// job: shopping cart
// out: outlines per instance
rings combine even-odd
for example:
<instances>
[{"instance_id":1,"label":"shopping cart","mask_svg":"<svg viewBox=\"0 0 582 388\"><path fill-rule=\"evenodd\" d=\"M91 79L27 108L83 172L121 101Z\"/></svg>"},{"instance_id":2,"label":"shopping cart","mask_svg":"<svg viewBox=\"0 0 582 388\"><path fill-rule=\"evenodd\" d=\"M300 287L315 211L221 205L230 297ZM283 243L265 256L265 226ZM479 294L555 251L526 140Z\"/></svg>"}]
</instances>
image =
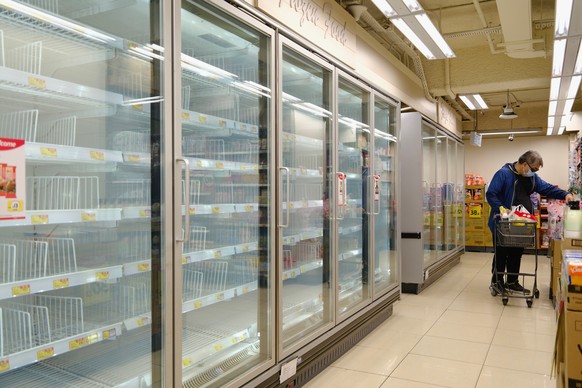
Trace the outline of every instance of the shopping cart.
<instances>
[{"instance_id":1,"label":"shopping cart","mask_svg":"<svg viewBox=\"0 0 582 388\"><path fill-rule=\"evenodd\" d=\"M531 308L533 301L533 297L539 298L539 291L537 287L537 274L538 262L537 239L536 228L538 223L530 221L514 220L501 219L498 215L495 219L494 247L495 259L497 260L499 247L505 247L528 248L533 249L534 255L534 272L530 273L525 272L513 273L508 272L498 273L496 263L493 268L494 279L499 275L517 275L521 280L522 285L528 284L525 278L533 278L533 284L532 289L529 293L509 290L498 282L491 285L490 289L492 296L500 295L502 298L503 305L507 305L509 298L521 298L526 299L527 306Z\"/></svg>"}]
</instances>

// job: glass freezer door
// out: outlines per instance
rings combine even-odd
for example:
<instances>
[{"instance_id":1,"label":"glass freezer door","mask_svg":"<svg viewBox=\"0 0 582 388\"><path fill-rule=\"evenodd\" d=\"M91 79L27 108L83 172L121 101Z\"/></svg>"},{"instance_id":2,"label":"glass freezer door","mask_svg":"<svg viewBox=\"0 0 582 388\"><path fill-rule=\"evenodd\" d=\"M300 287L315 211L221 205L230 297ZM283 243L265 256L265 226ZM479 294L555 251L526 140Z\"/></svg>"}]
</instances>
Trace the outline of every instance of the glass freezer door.
<instances>
[{"instance_id":1,"label":"glass freezer door","mask_svg":"<svg viewBox=\"0 0 582 388\"><path fill-rule=\"evenodd\" d=\"M162 132L164 98L162 78L164 74L161 4L155 1L119 1L77 0L17 1L0 1L0 155L2 186L0 194L0 387L80 387L151 386L153 382L168 381L165 367L166 345L161 336L167 329L161 318L172 314L164 286L166 257L171 257L163 243L166 239L167 203L162 184L166 175L160 160L169 152Z\"/></svg>"},{"instance_id":2,"label":"glass freezer door","mask_svg":"<svg viewBox=\"0 0 582 388\"><path fill-rule=\"evenodd\" d=\"M396 200L395 196L396 186L397 135L396 130L396 106L376 95L374 101L373 162L372 199L374 250L374 290L375 296L381 295L391 288L399 284L399 272L397 250Z\"/></svg>"},{"instance_id":3,"label":"glass freezer door","mask_svg":"<svg viewBox=\"0 0 582 388\"><path fill-rule=\"evenodd\" d=\"M369 124L370 92L343 77L339 77L337 94L338 114L338 129L337 176L338 196L341 200L337 207L338 214L337 243L338 303L337 307L339 316L348 314L361 303L371 297L369 275L370 257L369 252L370 242L370 223L372 212L371 189L373 177L370 170L370 128Z\"/></svg>"},{"instance_id":4,"label":"glass freezer door","mask_svg":"<svg viewBox=\"0 0 582 388\"><path fill-rule=\"evenodd\" d=\"M440 198L435 195L437 193L436 186L436 130L423 122L422 129L422 174L423 178L422 182L423 194L423 227L424 267L426 267L435 261L437 257L436 247L438 242L435 218L440 205L439 202Z\"/></svg>"},{"instance_id":5,"label":"glass freezer door","mask_svg":"<svg viewBox=\"0 0 582 388\"><path fill-rule=\"evenodd\" d=\"M280 250L279 273L281 294L279 298L279 310L280 344L284 355L303 342L312 339L331 322L333 317L330 260L330 247L331 219L333 208L330 183L331 167L331 123L332 71L314 56L285 40L282 46L281 72L278 77L281 83L281 130L279 142L281 164L279 179L281 186L279 192L280 216Z\"/></svg>"},{"instance_id":6,"label":"glass freezer door","mask_svg":"<svg viewBox=\"0 0 582 388\"><path fill-rule=\"evenodd\" d=\"M183 380L188 387L207 385L221 386L246 377L268 362L274 363L272 292L273 225L272 202L272 152L273 146L272 95L273 70L271 61L273 40L270 30L252 26L250 18L233 8L226 11L202 1L183 1L181 16L181 134L182 152L189 168L183 178L183 200L182 289L182 344L181 361Z\"/></svg>"}]
</instances>

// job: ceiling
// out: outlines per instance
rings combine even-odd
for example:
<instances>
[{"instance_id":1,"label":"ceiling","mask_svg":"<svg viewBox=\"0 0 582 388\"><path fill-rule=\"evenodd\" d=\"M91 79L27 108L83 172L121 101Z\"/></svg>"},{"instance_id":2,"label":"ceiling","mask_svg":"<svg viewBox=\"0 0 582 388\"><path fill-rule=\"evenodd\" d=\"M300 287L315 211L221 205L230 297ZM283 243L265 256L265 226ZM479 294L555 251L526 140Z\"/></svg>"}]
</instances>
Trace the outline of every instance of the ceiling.
<instances>
[{"instance_id":1,"label":"ceiling","mask_svg":"<svg viewBox=\"0 0 582 388\"><path fill-rule=\"evenodd\" d=\"M444 99L461 114L463 133L473 130L502 132L526 130L539 131L535 135L546 136L553 49L555 0L418 0L457 56L451 59L426 60L400 33L369 0L335 0L350 12L352 5L364 5L367 9L357 22L417 74L423 81L427 98L432 99L440 97ZM458 97L458 95L480 93L488 106L489 110L470 111ZM519 117L510 121L498 118L507 102L509 92L509 104ZM572 112L582 111L582 99L579 89Z\"/></svg>"}]
</instances>

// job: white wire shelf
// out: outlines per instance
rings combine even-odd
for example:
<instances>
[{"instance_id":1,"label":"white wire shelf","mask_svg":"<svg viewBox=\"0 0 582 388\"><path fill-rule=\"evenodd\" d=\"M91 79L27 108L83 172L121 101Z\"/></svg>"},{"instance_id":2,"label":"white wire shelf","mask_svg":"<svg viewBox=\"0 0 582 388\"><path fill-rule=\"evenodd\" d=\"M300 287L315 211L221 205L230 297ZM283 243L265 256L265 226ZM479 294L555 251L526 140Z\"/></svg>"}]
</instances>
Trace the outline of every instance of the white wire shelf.
<instances>
[{"instance_id":1,"label":"white wire shelf","mask_svg":"<svg viewBox=\"0 0 582 388\"><path fill-rule=\"evenodd\" d=\"M75 335L35 347L0 358L0 374L53 357L53 356L69 352L99 342L109 340L121 335L122 331L121 322L116 324L108 325L95 330L86 331L81 334Z\"/></svg>"},{"instance_id":2,"label":"white wire shelf","mask_svg":"<svg viewBox=\"0 0 582 388\"><path fill-rule=\"evenodd\" d=\"M102 281L114 280L120 278L124 275L123 271L123 267L120 265L94 269L77 271L77 272L48 276L41 278L20 280L13 282L0 284L0 299L4 299L54 290Z\"/></svg>"},{"instance_id":3,"label":"white wire shelf","mask_svg":"<svg viewBox=\"0 0 582 388\"><path fill-rule=\"evenodd\" d=\"M259 131L257 125L222 118L197 112L183 110L181 116L183 125L191 125L197 128L210 129L213 131L209 133L204 133L205 136L219 137L223 137L231 135L250 136L257 137Z\"/></svg>"},{"instance_id":4,"label":"white wire shelf","mask_svg":"<svg viewBox=\"0 0 582 388\"><path fill-rule=\"evenodd\" d=\"M24 219L16 220L8 220L0 222L0 227L28 226L52 224L79 223L84 223L108 221L118 221L122 219L122 208L102 208L99 209L65 210L33 210L27 211Z\"/></svg>"},{"instance_id":5,"label":"white wire shelf","mask_svg":"<svg viewBox=\"0 0 582 388\"><path fill-rule=\"evenodd\" d=\"M184 301L182 305L182 313L185 313L200 309L215 304L230 300L242 295L258 290L258 284L255 280L255 282L248 283L229 289L190 300Z\"/></svg>"},{"instance_id":6,"label":"white wire shelf","mask_svg":"<svg viewBox=\"0 0 582 388\"><path fill-rule=\"evenodd\" d=\"M190 170L226 171L224 172L237 172L247 174L257 174L260 168L259 164L237 162L218 160L213 160L196 158L192 158L188 157L190 164Z\"/></svg>"},{"instance_id":7,"label":"white wire shelf","mask_svg":"<svg viewBox=\"0 0 582 388\"><path fill-rule=\"evenodd\" d=\"M25 149L27 162L34 161L44 164L47 163L70 164L72 162L79 162L85 164L115 164L124 162L124 154L120 151L113 151L109 150L57 145L53 144L26 142Z\"/></svg>"},{"instance_id":8,"label":"white wire shelf","mask_svg":"<svg viewBox=\"0 0 582 388\"><path fill-rule=\"evenodd\" d=\"M323 228L313 228L315 229L307 230L302 232L289 235L283 237L283 245L294 245L302 241L318 238L323 236Z\"/></svg>"},{"instance_id":9,"label":"white wire shelf","mask_svg":"<svg viewBox=\"0 0 582 388\"><path fill-rule=\"evenodd\" d=\"M305 273L321 268L323 265L323 260L318 260L311 263L303 264L295 268L283 271L283 280L293 279Z\"/></svg>"},{"instance_id":10,"label":"white wire shelf","mask_svg":"<svg viewBox=\"0 0 582 388\"><path fill-rule=\"evenodd\" d=\"M0 67L0 90L5 90L11 92L23 93L54 100L56 99L71 104L71 108L78 107L95 106L95 104L120 105L123 103L123 95L82 85L41 75L32 74L27 72L5 67Z\"/></svg>"}]
</instances>

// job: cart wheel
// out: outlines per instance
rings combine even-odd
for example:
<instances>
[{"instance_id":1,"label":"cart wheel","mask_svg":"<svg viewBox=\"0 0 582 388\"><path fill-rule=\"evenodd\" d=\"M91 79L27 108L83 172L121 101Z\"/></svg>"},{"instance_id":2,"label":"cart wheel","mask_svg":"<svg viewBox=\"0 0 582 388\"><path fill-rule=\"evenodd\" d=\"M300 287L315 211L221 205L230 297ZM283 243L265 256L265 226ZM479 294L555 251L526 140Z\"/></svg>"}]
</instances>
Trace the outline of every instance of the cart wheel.
<instances>
[{"instance_id":1,"label":"cart wheel","mask_svg":"<svg viewBox=\"0 0 582 388\"><path fill-rule=\"evenodd\" d=\"M509 298L507 297L503 297L502 300L504 306L507 305Z\"/></svg>"},{"instance_id":2,"label":"cart wheel","mask_svg":"<svg viewBox=\"0 0 582 388\"><path fill-rule=\"evenodd\" d=\"M536 289L534 293L535 298L538 299L540 295L540 293L538 289Z\"/></svg>"},{"instance_id":3,"label":"cart wheel","mask_svg":"<svg viewBox=\"0 0 582 388\"><path fill-rule=\"evenodd\" d=\"M526 299L526 301L528 308L531 308L532 306L532 301L533 303L532 299Z\"/></svg>"},{"instance_id":4,"label":"cart wheel","mask_svg":"<svg viewBox=\"0 0 582 388\"><path fill-rule=\"evenodd\" d=\"M489 287L491 294L491 295L495 297L498 293L496 289L494 288L496 287L491 286Z\"/></svg>"}]
</instances>

